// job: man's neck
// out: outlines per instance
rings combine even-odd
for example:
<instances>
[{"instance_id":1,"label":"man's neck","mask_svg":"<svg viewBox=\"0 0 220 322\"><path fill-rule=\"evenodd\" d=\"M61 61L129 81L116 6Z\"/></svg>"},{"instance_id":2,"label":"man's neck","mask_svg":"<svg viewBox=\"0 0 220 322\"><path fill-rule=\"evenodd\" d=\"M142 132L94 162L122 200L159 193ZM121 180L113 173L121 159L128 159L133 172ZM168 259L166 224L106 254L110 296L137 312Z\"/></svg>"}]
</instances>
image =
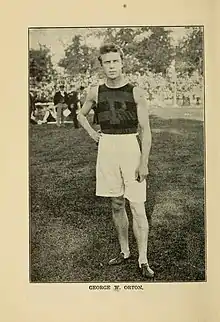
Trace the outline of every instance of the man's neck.
<instances>
[{"instance_id":1,"label":"man's neck","mask_svg":"<svg viewBox=\"0 0 220 322\"><path fill-rule=\"evenodd\" d=\"M118 88L123 86L127 84L127 82L124 76L123 75L119 76L119 77L115 79L111 79L107 78L105 84L106 82L106 86L110 88Z\"/></svg>"}]
</instances>

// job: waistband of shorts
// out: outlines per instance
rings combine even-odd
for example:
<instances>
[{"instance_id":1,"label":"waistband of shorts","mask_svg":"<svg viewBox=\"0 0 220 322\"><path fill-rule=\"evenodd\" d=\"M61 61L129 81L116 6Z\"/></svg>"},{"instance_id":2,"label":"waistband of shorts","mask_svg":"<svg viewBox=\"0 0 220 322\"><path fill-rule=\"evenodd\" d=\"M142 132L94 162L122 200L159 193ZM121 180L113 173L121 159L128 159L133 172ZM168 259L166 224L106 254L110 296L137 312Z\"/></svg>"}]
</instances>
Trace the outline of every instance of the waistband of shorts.
<instances>
[{"instance_id":1,"label":"waistband of shorts","mask_svg":"<svg viewBox=\"0 0 220 322\"><path fill-rule=\"evenodd\" d=\"M121 134L119 135L126 134L135 134L137 131L137 127L135 126L136 127L122 128L124 127L116 128L102 128L101 124L100 127L101 125L101 131L106 134L116 135L117 134Z\"/></svg>"},{"instance_id":2,"label":"waistband of shorts","mask_svg":"<svg viewBox=\"0 0 220 322\"><path fill-rule=\"evenodd\" d=\"M138 133L121 134L108 134L100 132L102 137L107 137L111 138L116 137L134 137L138 136Z\"/></svg>"}]
</instances>

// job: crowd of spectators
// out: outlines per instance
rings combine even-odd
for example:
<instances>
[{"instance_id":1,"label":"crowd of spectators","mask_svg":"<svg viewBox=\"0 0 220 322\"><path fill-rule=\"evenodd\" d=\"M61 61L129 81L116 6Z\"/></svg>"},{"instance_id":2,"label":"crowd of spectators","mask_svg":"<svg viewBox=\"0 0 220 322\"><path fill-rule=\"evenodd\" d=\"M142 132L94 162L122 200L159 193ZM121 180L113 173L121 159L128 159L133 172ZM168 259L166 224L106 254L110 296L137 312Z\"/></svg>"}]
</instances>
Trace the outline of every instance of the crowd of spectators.
<instances>
[{"instance_id":1,"label":"crowd of spectators","mask_svg":"<svg viewBox=\"0 0 220 322\"><path fill-rule=\"evenodd\" d=\"M177 77L176 84L172 83L169 79L161 74L155 74L150 72L146 72L143 74L137 73L125 75L132 84L140 86L145 90L146 98L152 106L159 107L164 107L172 105L174 93L174 85L176 88L176 101L179 107L184 106L200 106L203 102L203 77L196 72L192 75L185 74ZM61 80L48 82L44 81L33 84L33 80L30 81L30 88L29 101L31 122L35 122L36 116L41 114L41 120L43 117L44 123L49 117L54 120L56 116L55 104L54 99L55 95L59 90L60 85L64 84L65 91L69 97L77 97L77 103L74 103L74 109L70 107L71 103L65 102L70 111L70 117L77 128L75 112L83 103L85 98L87 88L92 84L99 84L105 81L97 74L89 76L84 74L79 74L72 78L67 76Z\"/></svg>"}]
</instances>

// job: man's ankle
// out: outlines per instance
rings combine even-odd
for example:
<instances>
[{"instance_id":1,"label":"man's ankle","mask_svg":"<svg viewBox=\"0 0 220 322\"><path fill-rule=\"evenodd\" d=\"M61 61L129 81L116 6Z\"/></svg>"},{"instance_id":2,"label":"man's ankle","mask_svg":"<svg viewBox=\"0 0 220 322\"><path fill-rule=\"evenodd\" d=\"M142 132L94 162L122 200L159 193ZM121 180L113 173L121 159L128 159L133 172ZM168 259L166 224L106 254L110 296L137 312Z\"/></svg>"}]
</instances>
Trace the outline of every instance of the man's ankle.
<instances>
[{"instance_id":1,"label":"man's ankle","mask_svg":"<svg viewBox=\"0 0 220 322\"><path fill-rule=\"evenodd\" d=\"M149 264L147 260L138 260L139 268L141 268L141 265L144 264L148 266L149 268Z\"/></svg>"},{"instance_id":2,"label":"man's ankle","mask_svg":"<svg viewBox=\"0 0 220 322\"><path fill-rule=\"evenodd\" d=\"M121 251L121 252L123 255L125 259L129 257L130 257L130 251Z\"/></svg>"}]
</instances>

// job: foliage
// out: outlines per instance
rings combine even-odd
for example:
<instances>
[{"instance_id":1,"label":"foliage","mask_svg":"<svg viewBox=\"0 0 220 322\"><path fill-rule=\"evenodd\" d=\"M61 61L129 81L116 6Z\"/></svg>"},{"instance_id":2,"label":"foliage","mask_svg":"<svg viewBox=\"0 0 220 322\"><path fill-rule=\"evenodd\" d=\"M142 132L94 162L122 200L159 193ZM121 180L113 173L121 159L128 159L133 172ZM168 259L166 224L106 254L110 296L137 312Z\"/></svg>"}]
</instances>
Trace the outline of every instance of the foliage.
<instances>
[{"instance_id":1,"label":"foliage","mask_svg":"<svg viewBox=\"0 0 220 322\"><path fill-rule=\"evenodd\" d=\"M61 67L65 68L65 69L69 75L75 75L81 73L85 73L88 71L92 70L97 69L96 54L96 50L93 48L89 47L85 44L82 44L82 37L79 35L75 35L77 36L73 37L72 42L65 50L65 57L60 60L59 65Z\"/></svg>"},{"instance_id":2,"label":"foliage","mask_svg":"<svg viewBox=\"0 0 220 322\"><path fill-rule=\"evenodd\" d=\"M166 31L163 27L149 27L145 28L107 28L96 31L96 37L103 37L103 42L113 42L118 45L123 49L125 57L125 71L129 73L139 71L139 70L144 71L148 69L153 72L157 73L162 72L164 74L172 59L173 49L170 42L170 31ZM98 49L89 47L83 42L82 36L76 35L73 39L71 44L65 49L65 57L59 62L59 66L63 67L67 70L69 74L83 73L88 71L92 73L99 70L97 63Z\"/></svg>"},{"instance_id":3,"label":"foliage","mask_svg":"<svg viewBox=\"0 0 220 322\"><path fill-rule=\"evenodd\" d=\"M192 31L191 33L190 33L186 36L184 38L179 44L176 49L176 56L178 64L177 65L177 70L183 73L188 72L190 76L194 71L198 71L200 73L199 74L203 75L203 62L204 64L203 54L204 50L203 45L203 28L201 27L190 27ZM189 31L189 26L188 29Z\"/></svg>"},{"instance_id":4,"label":"foliage","mask_svg":"<svg viewBox=\"0 0 220 322\"><path fill-rule=\"evenodd\" d=\"M145 38L137 44L136 53L136 58L139 60L141 69L148 69L154 73L161 73L165 74L167 69L169 66L173 58L174 50L171 44L170 31L165 30L163 27L146 27L141 29L143 30L141 31L150 32L150 36L147 38Z\"/></svg>"},{"instance_id":5,"label":"foliage","mask_svg":"<svg viewBox=\"0 0 220 322\"><path fill-rule=\"evenodd\" d=\"M51 54L50 49L43 45L42 46L41 44L39 49L30 49L29 52L29 74L30 76L33 80L38 82L43 81L50 81L52 78L56 73L56 72L53 66L51 58Z\"/></svg>"}]
</instances>

